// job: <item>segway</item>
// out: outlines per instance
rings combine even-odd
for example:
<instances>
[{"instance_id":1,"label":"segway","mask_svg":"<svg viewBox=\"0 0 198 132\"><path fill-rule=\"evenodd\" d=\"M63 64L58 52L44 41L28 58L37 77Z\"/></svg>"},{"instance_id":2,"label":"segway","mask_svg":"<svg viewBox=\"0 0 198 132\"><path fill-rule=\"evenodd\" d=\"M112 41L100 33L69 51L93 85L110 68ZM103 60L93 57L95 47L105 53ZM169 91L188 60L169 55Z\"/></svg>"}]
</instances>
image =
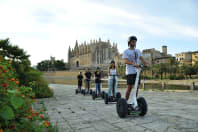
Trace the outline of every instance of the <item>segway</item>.
<instances>
[{"instance_id":1,"label":"segway","mask_svg":"<svg viewBox=\"0 0 198 132\"><path fill-rule=\"evenodd\" d=\"M90 80L88 79L86 80L89 82L88 87L89 89L87 90L88 89L83 89L81 93L82 94L85 96L86 95L92 95L92 89L90 89L90 84Z\"/></svg>"},{"instance_id":2,"label":"segway","mask_svg":"<svg viewBox=\"0 0 198 132\"><path fill-rule=\"evenodd\" d=\"M75 94L82 93L82 89L83 91L82 86L82 84L80 90L78 85L78 87L79 88L75 89ZM79 85L79 80L78 79L78 83Z\"/></svg>"},{"instance_id":3,"label":"segway","mask_svg":"<svg viewBox=\"0 0 198 132\"><path fill-rule=\"evenodd\" d=\"M81 93L82 91L82 90L77 88L76 90L75 88L75 94Z\"/></svg>"},{"instance_id":4,"label":"segway","mask_svg":"<svg viewBox=\"0 0 198 132\"><path fill-rule=\"evenodd\" d=\"M84 96L87 95L92 95L92 91L93 93L92 89L86 90L87 89L83 89L82 92L82 93Z\"/></svg>"},{"instance_id":5,"label":"segway","mask_svg":"<svg viewBox=\"0 0 198 132\"><path fill-rule=\"evenodd\" d=\"M147 111L148 107L147 109L147 104L146 100L142 97L136 98L136 94L138 86L139 79L141 71L143 67L141 64L140 66L137 70L136 80L135 83L134 92L132 94L132 98L133 102L132 104L128 104L126 99L122 98L118 100L116 107L117 108L117 112L120 118L123 118L127 116L128 115L133 115L138 116L136 115L142 116L146 115Z\"/></svg>"},{"instance_id":6,"label":"segway","mask_svg":"<svg viewBox=\"0 0 198 132\"><path fill-rule=\"evenodd\" d=\"M113 96L108 96L108 93L105 93L104 97L104 101L106 105L107 104L110 102L117 102L121 97L121 93L119 92L116 93L116 97L114 94L115 88L115 83L116 79L115 81L115 75L113 75L113 83L112 92Z\"/></svg>"},{"instance_id":7,"label":"segway","mask_svg":"<svg viewBox=\"0 0 198 132\"><path fill-rule=\"evenodd\" d=\"M101 94L97 93L96 95L96 91L93 91L92 94L92 99L95 100L96 98L100 98L104 99L105 93L106 95L105 91L102 91Z\"/></svg>"}]
</instances>

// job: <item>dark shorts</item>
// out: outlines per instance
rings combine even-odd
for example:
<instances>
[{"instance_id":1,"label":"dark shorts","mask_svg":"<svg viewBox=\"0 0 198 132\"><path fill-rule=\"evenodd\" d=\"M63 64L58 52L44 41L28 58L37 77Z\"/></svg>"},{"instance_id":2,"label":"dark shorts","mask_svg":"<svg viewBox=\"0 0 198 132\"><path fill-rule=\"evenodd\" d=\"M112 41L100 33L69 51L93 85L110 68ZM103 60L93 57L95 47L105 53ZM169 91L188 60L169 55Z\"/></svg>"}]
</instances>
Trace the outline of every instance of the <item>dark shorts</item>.
<instances>
[{"instance_id":1,"label":"dark shorts","mask_svg":"<svg viewBox=\"0 0 198 132\"><path fill-rule=\"evenodd\" d=\"M90 79L86 79L84 80L86 85L86 86L90 85L90 81L92 81Z\"/></svg>"},{"instance_id":2,"label":"dark shorts","mask_svg":"<svg viewBox=\"0 0 198 132\"><path fill-rule=\"evenodd\" d=\"M135 83L136 78L136 74L130 74L128 75L127 76L127 85L134 85ZM141 78L139 78L139 83L137 84L140 84Z\"/></svg>"}]
</instances>

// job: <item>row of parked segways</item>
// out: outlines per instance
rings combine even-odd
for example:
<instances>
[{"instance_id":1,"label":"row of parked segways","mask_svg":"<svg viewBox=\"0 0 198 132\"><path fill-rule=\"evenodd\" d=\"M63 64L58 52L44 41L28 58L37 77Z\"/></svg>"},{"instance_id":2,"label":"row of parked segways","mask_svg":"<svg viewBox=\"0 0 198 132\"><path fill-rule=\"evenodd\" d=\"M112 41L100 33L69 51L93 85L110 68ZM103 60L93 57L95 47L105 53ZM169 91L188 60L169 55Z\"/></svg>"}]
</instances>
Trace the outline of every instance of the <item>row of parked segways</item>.
<instances>
[{"instance_id":1,"label":"row of parked segways","mask_svg":"<svg viewBox=\"0 0 198 132\"><path fill-rule=\"evenodd\" d=\"M146 115L147 111L147 103L144 97L140 97L136 98L136 93L139 83L139 78L141 71L143 67L144 66L139 66L141 67L137 69L136 82L135 80L134 90L131 96L133 101L132 103L128 104L126 99L122 98L121 97L121 93L119 92L116 93L116 95L114 95L115 85L115 77L113 77L113 86L112 91L113 95L112 96L108 96L108 95L109 94L104 91L101 92L101 94L96 93L96 92L91 89L86 91L85 89L79 90L77 89L75 90L76 94L80 93L84 95L88 94L91 95L93 100L100 98L104 99L105 104L112 103L116 103L116 107L117 113L120 118L125 118L127 116L142 116Z\"/></svg>"},{"instance_id":2,"label":"row of parked segways","mask_svg":"<svg viewBox=\"0 0 198 132\"><path fill-rule=\"evenodd\" d=\"M79 90L81 89L76 89L75 92L75 94L79 94L80 93L84 95L84 96L87 95L92 95L93 91L92 89L86 90L87 89L83 89Z\"/></svg>"}]
</instances>

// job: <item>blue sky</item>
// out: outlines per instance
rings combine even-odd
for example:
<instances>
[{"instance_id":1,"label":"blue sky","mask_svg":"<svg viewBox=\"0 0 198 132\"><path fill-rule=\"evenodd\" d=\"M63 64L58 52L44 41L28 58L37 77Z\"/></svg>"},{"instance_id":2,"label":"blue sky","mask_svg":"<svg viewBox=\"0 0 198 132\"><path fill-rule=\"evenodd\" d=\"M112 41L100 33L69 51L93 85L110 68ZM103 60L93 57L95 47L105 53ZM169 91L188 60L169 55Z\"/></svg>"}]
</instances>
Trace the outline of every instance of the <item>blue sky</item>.
<instances>
[{"instance_id":1,"label":"blue sky","mask_svg":"<svg viewBox=\"0 0 198 132\"><path fill-rule=\"evenodd\" d=\"M161 51L162 45L168 45L168 53L172 54L189 51L194 51L198 50L198 8L197 10L198 0L115 0L73 0L69 1L63 0L16 0L18 1L10 0L0 0L0 14L1 18L0 25L0 40L9 37L12 43L19 46L27 51L27 53L31 55L30 59L33 65L35 65L42 60L49 59L51 55L56 57L56 59L63 59L67 61L67 50L69 46L74 47L76 39L80 43L85 41L90 42L91 39L99 39L99 37L104 41L110 40L110 42L114 42L118 44L118 48L121 54L127 47L127 40L130 35L136 35L138 39L137 46L141 50L150 48L154 48Z\"/></svg>"}]
</instances>

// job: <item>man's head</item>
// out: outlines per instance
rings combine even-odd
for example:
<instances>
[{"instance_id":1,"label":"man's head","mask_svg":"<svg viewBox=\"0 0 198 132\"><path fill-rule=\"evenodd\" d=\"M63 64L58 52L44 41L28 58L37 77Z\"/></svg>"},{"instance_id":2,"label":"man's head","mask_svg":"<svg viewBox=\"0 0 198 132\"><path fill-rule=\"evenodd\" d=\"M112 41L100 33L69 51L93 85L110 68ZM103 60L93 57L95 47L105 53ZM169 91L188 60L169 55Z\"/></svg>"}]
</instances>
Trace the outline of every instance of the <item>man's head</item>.
<instances>
[{"instance_id":1,"label":"man's head","mask_svg":"<svg viewBox=\"0 0 198 132\"><path fill-rule=\"evenodd\" d=\"M131 47L135 47L136 45L137 40L136 36L130 36L128 40L128 46Z\"/></svg>"},{"instance_id":2,"label":"man's head","mask_svg":"<svg viewBox=\"0 0 198 132\"><path fill-rule=\"evenodd\" d=\"M96 70L100 70L99 66L98 68L97 66Z\"/></svg>"}]
</instances>

